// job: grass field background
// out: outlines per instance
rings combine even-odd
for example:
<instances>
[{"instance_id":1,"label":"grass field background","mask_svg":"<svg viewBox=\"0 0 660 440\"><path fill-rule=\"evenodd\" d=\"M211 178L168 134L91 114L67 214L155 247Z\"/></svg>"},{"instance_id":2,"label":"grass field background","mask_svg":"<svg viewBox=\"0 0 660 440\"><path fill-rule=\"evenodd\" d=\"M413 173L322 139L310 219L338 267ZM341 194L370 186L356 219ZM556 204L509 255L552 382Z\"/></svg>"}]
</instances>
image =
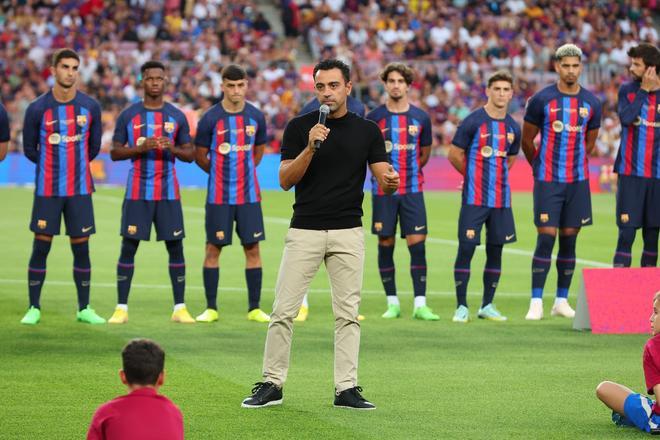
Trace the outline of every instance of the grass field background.
<instances>
[{"instance_id":1,"label":"grass field background","mask_svg":"<svg viewBox=\"0 0 660 440\"><path fill-rule=\"evenodd\" d=\"M42 322L34 328L18 324L27 307L26 271L33 239L28 227L33 191L26 188L1 188L0 277L0 439L83 439L95 407L125 391L118 378L121 348L132 337L150 337L166 349L166 384L161 390L183 410L187 438L317 438L631 438L645 435L634 430L617 428L609 421L610 413L595 397L594 388L603 378L618 381L642 391L641 353L646 336L605 336L573 331L569 320L548 317L556 280L554 266L546 286L546 320L532 323L523 320L529 303L530 263L535 241L530 194L513 194L518 242L505 248L502 276L495 303L510 320L505 323L474 321L466 325L454 324L453 264L460 195L456 193L426 193L430 235L427 245L429 305L443 318L440 322L413 322L409 256L403 240L398 240L395 255L403 318L391 322L380 318L386 304L377 270L375 237L368 235L362 312L367 318L362 324L359 382L366 397L379 406L375 412L354 412L332 408L333 322L327 277L322 269L312 284L310 320L295 326L291 366L282 406L260 410L242 410L240 403L260 376L266 326L246 321L247 302L242 249L237 244L222 251L219 300L220 322L210 325L177 325L169 322L172 304L164 243L152 241L140 244L129 305L130 323L120 326L91 326L75 323L76 298L71 273L72 258L67 238L57 237L48 260L48 273L42 296ZM119 228L123 190L102 188L94 196L97 233L91 240L92 306L106 319L116 304L115 267L120 245ZM194 316L205 308L201 271L204 243L204 190L182 191L186 231L187 305ZM269 311L293 197L292 193L263 192L267 239L261 246L264 267L263 309ZM614 197L610 194L593 196L594 226L583 230L578 241L578 258L607 265L615 248ZM484 251L478 250L474 259L468 299L473 318L480 304ZM580 278L575 274L569 300L574 306ZM365 196L365 224L370 220L370 198ZM634 248L634 266L639 264L640 242Z\"/></svg>"}]
</instances>

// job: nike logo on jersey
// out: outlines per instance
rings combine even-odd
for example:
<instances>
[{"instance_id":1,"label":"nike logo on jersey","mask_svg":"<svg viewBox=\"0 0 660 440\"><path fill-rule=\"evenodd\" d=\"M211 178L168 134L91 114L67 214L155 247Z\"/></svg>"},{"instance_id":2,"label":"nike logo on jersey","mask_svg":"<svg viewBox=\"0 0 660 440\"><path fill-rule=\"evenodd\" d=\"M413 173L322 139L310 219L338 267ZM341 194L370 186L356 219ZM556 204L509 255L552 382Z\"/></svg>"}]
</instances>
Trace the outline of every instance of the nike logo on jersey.
<instances>
[{"instance_id":1,"label":"nike logo on jersey","mask_svg":"<svg viewBox=\"0 0 660 440\"><path fill-rule=\"evenodd\" d=\"M174 231L173 234L176 238L177 237L182 234L183 230L176 230L178 231Z\"/></svg>"},{"instance_id":2,"label":"nike logo on jersey","mask_svg":"<svg viewBox=\"0 0 660 440\"><path fill-rule=\"evenodd\" d=\"M47 126L50 126L58 122L58 120L54 120L52 121L48 121L44 124Z\"/></svg>"},{"instance_id":3,"label":"nike logo on jersey","mask_svg":"<svg viewBox=\"0 0 660 440\"><path fill-rule=\"evenodd\" d=\"M551 114L552 113L555 113L562 110L562 108L556 108L554 109L550 109Z\"/></svg>"},{"instance_id":4,"label":"nike logo on jersey","mask_svg":"<svg viewBox=\"0 0 660 440\"><path fill-rule=\"evenodd\" d=\"M481 134L480 137L482 138L486 138L490 136L490 134Z\"/></svg>"},{"instance_id":5,"label":"nike logo on jersey","mask_svg":"<svg viewBox=\"0 0 660 440\"><path fill-rule=\"evenodd\" d=\"M414 229L416 231L420 231L426 228L426 226L424 225L420 226L415 226Z\"/></svg>"},{"instance_id":6,"label":"nike logo on jersey","mask_svg":"<svg viewBox=\"0 0 660 440\"><path fill-rule=\"evenodd\" d=\"M590 221L590 217L587 217L589 218L581 219L581 224L585 224L589 222Z\"/></svg>"},{"instance_id":7,"label":"nike logo on jersey","mask_svg":"<svg viewBox=\"0 0 660 440\"><path fill-rule=\"evenodd\" d=\"M263 232L256 232L258 233L253 233L253 237L255 238L259 238L262 234L263 236Z\"/></svg>"},{"instance_id":8,"label":"nike logo on jersey","mask_svg":"<svg viewBox=\"0 0 660 440\"><path fill-rule=\"evenodd\" d=\"M380 131L382 131L382 133L388 132L387 131L391 128L384 128Z\"/></svg>"},{"instance_id":9,"label":"nike logo on jersey","mask_svg":"<svg viewBox=\"0 0 660 440\"><path fill-rule=\"evenodd\" d=\"M221 130L217 131L217 134L218 136L223 134L227 132L228 131L230 130L228 129L224 129L226 130Z\"/></svg>"},{"instance_id":10,"label":"nike logo on jersey","mask_svg":"<svg viewBox=\"0 0 660 440\"><path fill-rule=\"evenodd\" d=\"M134 130L135 129L139 129L145 126L146 125L144 122L143 124L135 125L133 125Z\"/></svg>"},{"instance_id":11,"label":"nike logo on jersey","mask_svg":"<svg viewBox=\"0 0 660 440\"><path fill-rule=\"evenodd\" d=\"M508 241L514 238L515 236L515 234L511 234L513 235L507 235L505 236L505 240Z\"/></svg>"},{"instance_id":12,"label":"nike logo on jersey","mask_svg":"<svg viewBox=\"0 0 660 440\"><path fill-rule=\"evenodd\" d=\"M82 230L82 233L86 233L90 231L93 227L94 226L90 226L88 227L84 227L80 230Z\"/></svg>"}]
</instances>

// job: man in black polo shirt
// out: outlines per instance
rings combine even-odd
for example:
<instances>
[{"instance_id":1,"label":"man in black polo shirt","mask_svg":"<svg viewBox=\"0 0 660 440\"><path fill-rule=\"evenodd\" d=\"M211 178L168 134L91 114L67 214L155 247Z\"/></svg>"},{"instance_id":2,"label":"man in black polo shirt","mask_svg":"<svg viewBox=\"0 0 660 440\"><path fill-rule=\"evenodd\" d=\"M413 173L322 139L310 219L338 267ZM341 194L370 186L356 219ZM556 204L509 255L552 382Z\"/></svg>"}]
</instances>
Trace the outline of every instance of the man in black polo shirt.
<instances>
[{"instance_id":1,"label":"man in black polo shirt","mask_svg":"<svg viewBox=\"0 0 660 440\"><path fill-rule=\"evenodd\" d=\"M334 366L335 406L359 409L375 409L374 405L362 397L357 382L357 373L360 333L358 318L364 259L364 236L361 223L363 190L367 164L385 192L390 194L398 188L399 176L388 162L383 137L376 124L347 111L346 100L351 90L350 67L337 60L325 60L315 66L313 73L318 101L331 109L325 125L319 124L319 112L315 111L290 120L284 132L279 177L281 188L288 190L295 185L294 213L287 236L276 287L276 295L267 336L263 367L263 381L256 384L252 395L243 401L242 407L258 408L282 403L282 386L286 379L289 363L293 321L311 281L324 261L332 287L333 308L335 315L335 361ZM321 141L320 149L315 148L315 141Z\"/></svg>"}]
</instances>

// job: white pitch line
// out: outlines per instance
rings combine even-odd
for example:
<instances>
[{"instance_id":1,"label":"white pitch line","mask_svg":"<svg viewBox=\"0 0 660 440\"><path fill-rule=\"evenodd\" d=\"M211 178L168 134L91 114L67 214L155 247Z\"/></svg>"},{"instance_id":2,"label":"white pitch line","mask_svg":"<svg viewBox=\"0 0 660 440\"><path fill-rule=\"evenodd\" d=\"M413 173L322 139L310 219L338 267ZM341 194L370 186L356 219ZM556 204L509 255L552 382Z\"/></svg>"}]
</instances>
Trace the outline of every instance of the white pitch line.
<instances>
[{"instance_id":1,"label":"white pitch line","mask_svg":"<svg viewBox=\"0 0 660 440\"><path fill-rule=\"evenodd\" d=\"M151 289L157 289L170 290L172 285L166 284L146 284L134 283L130 288ZM74 286L74 281L50 280L47 279L44 283L45 287L47 285L65 286L69 287ZM109 288L116 289L116 283L98 282L92 281L91 286L95 288ZM455 297L455 291L428 291L426 295ZM246 293L246 287L223 287L219 286L217 290L227 292L237 292ZM515 292L497 292L497 296L514 297L529 296L529 293ZM26 280L8 279L0 279L0 284L26 284ZM376 290L364 289L360 293L372 295L382 295L385 293L381 290ZM327 288L321 289L317 288L309 289L311 293L329 293L332 291ZM204 290L204 286L187 284L185 290ZM413 291L399 290L398 294L413 295ZM481 295L483 292L468 292L468 294Z\"/></svg>"},{"instance_id":2,"label":"white pitch line","mask_svg":"<svg viewBox=\"0 0 660 440\"><path fill-rule=\"evenodd\" d=\"M613 264L598 261L576 258L576 263L581 265L604 268L611 268ZM532 251L504 247L503 252L507 254L525 256L530 258L534 255ZM458 247L458 241L431 237L427 237L427 243L449 245L454 247ZM264 217L264 222L281 225L290 225L290 219L277 217ZM117 197L97 194L93 196L96 199L111 201L119 204L123 199ZM184 211L198 214L206 212L203 208L193 207L183 207ZM552 255L552 259L556 261L556 255ZM483 248L484 246L480 244L479 248Z\"/></svg>"}]
</instances>

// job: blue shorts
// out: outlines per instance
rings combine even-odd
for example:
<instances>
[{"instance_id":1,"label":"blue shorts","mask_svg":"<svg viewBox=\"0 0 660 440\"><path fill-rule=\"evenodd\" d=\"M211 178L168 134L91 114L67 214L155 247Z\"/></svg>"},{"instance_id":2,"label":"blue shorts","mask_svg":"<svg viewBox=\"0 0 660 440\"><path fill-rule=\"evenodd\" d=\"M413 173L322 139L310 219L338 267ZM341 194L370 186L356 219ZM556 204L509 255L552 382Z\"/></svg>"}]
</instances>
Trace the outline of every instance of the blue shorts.
<instances>
[{"instance_id":1,"label":"blue shorts","mask_svg":"<svg viewBox=\"0 0 660 440\"><path fill-rule=\"evenodd\" d=\"M59 235L60 231L61 218L63 214L66 227L66 234L72 237L85 237L95 233L95 226L92 199L90 194L61 197L45 197L35 195L33 205L32 216L30 224L30 230L37 234L52 235Z\"/></svg>"},{"instance_id":2,"label":"blue shorts","mask_svg":"<svg viewBox=\"0 0 660 440\"><path fill-rule=\"evenodd\" d=\"M655 227L660 227L660 179L653 179L634 176L619 175L616 199L616 214L617 226L620 228L638 228L646 226Z\"/></svg>"},{"instance_id":3,"label":"blue shorts","mask_svg":"<svg viewBox=\"0 0 660 440\"><path fill-rule=\"evenodd\" d=\"M627 419L633 423L638 428L643 431L648 432L659 427L660 425L660 416L652 413L653 400L646 396L635 393L634 392L627 397L624 403L624 412Z\"/></svg>"},{"instance_id":4,"label":"blue shorts","mask_svg":"<svg viewBox=\"0 0 660 440\"><path fill-rule=\"evenodd\" d=\"M592 215L590 191L588 180L570 183L552 182L534 181L534 222L537 227L576 228L592 225Z\"/></svg>"},{"instance_id":5,"label":"blue shorts","mask_svg":"<svg viewBox=\"0 0 660 440\"><path fill-rule=\"evenodd\" d=\"M403 239L406 235L421 234L428 234L426 211L424 202L423 193L415 193L400 195L396 194L392 195L372 196L372 233L384 237L390 237L396 235L397 218L399 218L401 223L401 236Z\"/></svg>"},{"instance_id":6,"label":"blue shorts","mask_svg":"<svg viewBox=\"0 0 660 440\"><path fill-rule=\"evenodd\" d=\"M216 245L221 246L230 245L232 242L233 223L236 222L236 231L243 245L259 242L265 239L265 235L262 211L260 202L239 205L219 204L206 204L206 226L207 242Z\"/></svg>"},{"instance_id":7,"label":"blue shorts","mask_svg":"<svg viewBox=\"0 0 660 440\"><path fill-rule=\"evenodd\" d=\"M516 235L513 214L511 208L493 208L470 205L462 205L459 217L458 236L458 240L465 243L480 244L480 239L482 226L486 223L486 242L492 244L506 244L516 242Z\"/></svg>"},{"instance_id":8,"label":"blue shorts","mask_svg":"<svg viewBox=\"0 0 660 440\"><path fill-rule=\"evenodd\" d=\"M156 201L148 200L134 200L124 199L122 210L122 215L120 235L127 238L146 241L150 240L151 226L153 222L155 226L158 241L166 241L179 240L185 237L183 218L182 210L180 200L160 200Z\"/></svg>"}]
</instances>

